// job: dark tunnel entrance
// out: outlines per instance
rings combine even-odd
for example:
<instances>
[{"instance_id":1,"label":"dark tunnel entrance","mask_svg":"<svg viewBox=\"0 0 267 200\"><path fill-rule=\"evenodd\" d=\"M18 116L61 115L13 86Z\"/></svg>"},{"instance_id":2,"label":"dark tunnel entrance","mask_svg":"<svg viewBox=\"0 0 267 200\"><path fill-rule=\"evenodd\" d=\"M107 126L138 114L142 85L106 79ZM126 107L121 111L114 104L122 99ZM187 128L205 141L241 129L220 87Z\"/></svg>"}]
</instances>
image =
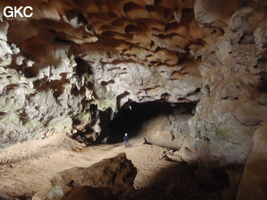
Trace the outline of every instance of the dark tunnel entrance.
<instances>
[{"instance_id":1,"label":"dark tunnel entrance","mask_svg":"<svg viewBox=\"0 0 267 200\"><path fill-rule=\"evenodd\" d=\"M159 199L157 195L161 194L162 195L160 199L191 199L186 197L192 197L192 199L208 199L221 200L222 199L222 193L225 189L230 187L229 176L226 171L227 168L218 168L216 165L214 169L208 171L202 167L205 163L200 165L199 169L198 164L194 163L181 162L171 158L164 154L161 158L174 163L171 167L164 168L153 178L149 188L143 188L140 192L142 199ZM166 102L149 102L145 103L132 103L130 107L121 109L116 115L113 120L108 123L108 125L110 136L107 143L112 144L123 142L123 137L125 133L128 133L130 141L130 146L136 147L138 149L137 145L132 144L132 138L144 139L138 136L144 136L144 132L142 129L148 124L152 122L164 115L168 118L175 116L177 121L182 120L181 118L195 115L194 114L196 104L192 103L178 103L174 104ZM158 146L165 147L166 151L164 152L180 152L178 150L156 144ZM170 185L175 188L172 193L168 193L167 191ZM229 192L229 196L233 197L236 195ZM203 174L207 175L207 179L203 179ZM157 124L152 132L157 130ZM142 152L144 157L146 153ZM156 143L148 143L152 145ZM156 120L156 122L162 123L161 122ZM160 133L163 130L159 130ZM178 180L184 180L182 181L176 181Z\"/></svg>"},{"instance_id":2,"label":"dark tunnel entrance","mask_svg":"<svg viewBox=\"0 0 267 200\"><path fill-rule=\"evenodd\" d=\"M112 144L122 142L124 134L127 133L130 138L137 136L139 132L142 128L142 125L149 120L159 115L163 114L168 115L172 114L175 109L179 109L181 106L184 112L188 112L192 113L192 110L197 106L193 103L176 103L176 104L165 102L148 102L144 103L132 103L130 107L122 108L116 115L113 120L108 123L108 125L110 136L106 142Z\"/></svg>"}]
</instances>

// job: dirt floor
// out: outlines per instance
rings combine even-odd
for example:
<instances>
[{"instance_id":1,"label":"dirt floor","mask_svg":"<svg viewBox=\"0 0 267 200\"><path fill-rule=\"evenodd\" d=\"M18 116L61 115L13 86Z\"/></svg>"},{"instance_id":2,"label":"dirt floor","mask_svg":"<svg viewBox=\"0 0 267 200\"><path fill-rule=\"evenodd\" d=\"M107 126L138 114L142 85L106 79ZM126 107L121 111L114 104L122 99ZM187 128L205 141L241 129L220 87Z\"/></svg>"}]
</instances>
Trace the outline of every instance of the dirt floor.
<instances>
[{"instance_id":1,"label":"dirt floor","mask_svg":"<svg viewBox=\"0 0 267 200\"><path fill-rule=\"evenodd\" d=\"M61 133L42 140L38 140L14 145L10 147L0 150L0 200L27 200L40 190L50 186L50 179L58 172L75 167L87 167L106 158L113 157L120 153L125 152L128 159L130 159L138 171L134 184L136 192L130 200L163 200L171 200L175 199L186 200L235 200L237 188L228 188L225 194L225 188L229 187L229 178L225 171L215 171L213 178L209 181L199 180L195 174L197 167L183 163L179 163L169 158L167 155L175 150L144 143L143 137L135 138L130 138L130 148L125 148L123 143L101 145L86 147L82 144L70 138L65 134Z\"/></svg>"},{"instance_id":2,"label":"dirt floor","mask_svg":"<svg viewBox=\"0 0 267 200\"><path fill-rule=\"evenodd\" d=\"M156 146L143 144L143 140L134 139L130 140L131 148L125 148L122 143L107 145L102 145L86 147L76 141L73 140L64 134L57 134L46 139L23 143L14 145L8 148L0 150L0 199L7 199L11 196L31 196L37 192L42 188L49 186L49 179L56 173L76 166L81 167L87 167L105 158L112 157L122 152L126 152L127 158L131 160L138 170L137 176L134 183L136 189L147 187L149 187L158 183L159 187L161 180L169 180L172 176L171 170L181 175L185 175L185 168L173 162L166 161L163 156L168 149Z\"/></svg>"}]
</instances>

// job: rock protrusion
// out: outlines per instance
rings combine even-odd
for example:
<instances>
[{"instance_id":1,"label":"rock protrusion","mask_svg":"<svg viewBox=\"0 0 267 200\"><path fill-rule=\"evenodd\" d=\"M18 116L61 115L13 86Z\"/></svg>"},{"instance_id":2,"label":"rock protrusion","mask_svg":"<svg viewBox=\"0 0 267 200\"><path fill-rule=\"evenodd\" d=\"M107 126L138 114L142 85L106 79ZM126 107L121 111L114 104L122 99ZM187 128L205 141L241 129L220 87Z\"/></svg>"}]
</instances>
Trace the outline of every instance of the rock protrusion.
<instances>
[{"instance_id":1,"label":"rock protrusion","mask_svg":"<svg viewBox=\"0 0 267 200\"><path fill-rule=\"evenodd\" d=\"M265 200L267 196L267 177L266 173L267 169L267 133L266 135L267 129L267 122L263 122L261 127L256 130L254 137L254 145L253 150L246 164L242 178L240 184L237 197L237 200Z\"/></svg>"},{"instance_id":2,"label":"rock protrusion","mask_svg":"<svg viewBox=\"0 0 267 200\"><path fill-rule=\"evenodd\" d=\"M71 199L71 196L76 195L80 191L85 194L90 193L93 191L97 191L104 190L103 195L107 198L114 196L126 196L134 190L133 186L133 182L137 173L137 170L134 166L131 161L127 159L125 153L121 153L114 157L113 158L105 159L87 168L80 168L76 167L57 173L51 180L51 187L46 189L40 190L33 198L33 200L40 200L44 199L51 200L60 200L65 193L64 199ZM93 193L92 199L100 197Z\"/></svg>"}]
</instances>

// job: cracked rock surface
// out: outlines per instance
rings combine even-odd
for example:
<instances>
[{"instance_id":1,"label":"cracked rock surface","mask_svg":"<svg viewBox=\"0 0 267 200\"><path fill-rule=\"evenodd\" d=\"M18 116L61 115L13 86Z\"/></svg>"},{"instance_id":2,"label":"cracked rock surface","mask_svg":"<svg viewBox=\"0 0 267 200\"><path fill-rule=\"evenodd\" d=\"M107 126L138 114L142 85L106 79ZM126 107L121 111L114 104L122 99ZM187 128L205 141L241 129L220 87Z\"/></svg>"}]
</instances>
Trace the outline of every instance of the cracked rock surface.
<instances>
[{"instance_id":1,"label":"cracked rock surface","mask_svg":"<svg viewBox=\"0 0 267 200\"><path fill-rule=\"evenodd\" d=\"M75 193L82 193L82 191L87 189L89 193L90 198L95 199L109 199L108 197L113 195L120 196L126 195L134 191L133 184L137 171L131 161L127 159L125 153L121 153L116 156L108 159L105 159L89 167L85 168L80 168L76 167L57 173L51 180L51 184L50 188L40 189L40 191L33 196L33 200L38 200L45 199L54 200L67 199L74 195L75 198Z\"/></svg>"},{"instance_id":2,"label":"cracked rock surface","mask_svg":"<svg viewBox=\"0 0 267 200\"><path fill-rule=\"evenodd\" d=\"M71 0L63 1L0 1L0 11L7 5L18 6L32 6L34 15L30 18L8 18L0 15L0 118L1 148L20 142L43 138L57 132L65 132L83 142L92 143L106 142L107 136L105 126L122 107L127 107L133 102L141 103L160 100L172 103L197 103L196 114L189 120L190 136L195 148L201 148L208 159L207 166L211 163L220 166L231 163L244 164L252 149L252 136L261 123L267 120L266 71L267 56L266 51L267 44L266 23L267 4L263 1L243 1L182 0L174 1L152 0L128 0L78 1Z\"/></svg>"}]
</instances>

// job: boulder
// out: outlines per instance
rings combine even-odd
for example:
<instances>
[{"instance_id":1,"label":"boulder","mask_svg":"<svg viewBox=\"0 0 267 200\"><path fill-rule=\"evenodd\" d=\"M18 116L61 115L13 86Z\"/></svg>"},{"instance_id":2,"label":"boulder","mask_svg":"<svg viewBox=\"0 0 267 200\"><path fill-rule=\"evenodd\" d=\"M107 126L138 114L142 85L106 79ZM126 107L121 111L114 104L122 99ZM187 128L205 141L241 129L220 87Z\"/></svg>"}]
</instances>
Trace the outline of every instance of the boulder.
<instances>
[{"instance_id":1,"label":"boulder","mask_svg":"<svg viewBox=\"0 0 267 200\"><path fill-rule=\"evenodd\" d=\"M118 198L116 196L112 195L112 191L108 188L100 187L96 188L88 186L80 186L82 187L78 187L74 188L65 194L62 198L62 200L100 200L98 199L105 200L118 200Z\"/></svg>"},{"instance_id":2,"label":"boulder","mask_svg":"<svg viewBox=\"0 0 267 200\"><path fill-rule=\"evenodd\" d=\"M75 196L81 196L81 200L87 194L93 194L89 199L107 199L113 195L118 196L126 196L134 190L133 186L133 182L135 177L137 173L137 170L134 166L131 161L127 159L125 153L121 153L114 157L113 158L105 159L87 168L82 168L76 167L57 173L51 180L51 188L42 189L36 194L34 195L33 200L41 200L45 199L50 200L60 200L64 195L63 199L67 200L74 199ZM98 195L94 193L98 191L103 191Z\"/></svg>"}]
</instances>

